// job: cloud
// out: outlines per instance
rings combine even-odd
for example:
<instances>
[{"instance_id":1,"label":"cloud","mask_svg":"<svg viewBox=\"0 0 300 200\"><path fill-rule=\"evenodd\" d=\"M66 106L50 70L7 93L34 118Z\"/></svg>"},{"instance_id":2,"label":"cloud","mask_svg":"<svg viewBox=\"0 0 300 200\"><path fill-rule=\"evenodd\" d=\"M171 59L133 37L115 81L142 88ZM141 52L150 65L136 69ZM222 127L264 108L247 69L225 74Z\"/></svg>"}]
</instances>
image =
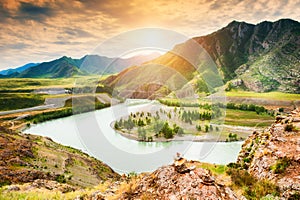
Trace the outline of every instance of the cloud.
<instances>
[{"instance_id":1,"label":"cloud","mask_svg":"<svg viewBox=\"0 0 300 200\"><path fill-rule=\"evenodd\" d=\"M4 5L0 3L0 22L4 22L7 18L9 18L10 15L8 11L4 6Z\"/></svg>"},{"instance_id":2,"label":"cloud","mask_svg":"<svg viewBox=\"0 0 300 200\"><path fill-rule=\"evenodd\" d=\"M121 1L101 0L75 0L71 1L61 0L0 0L0 57L1 61L0 68L22 65L27 62L39 62L45 59L53 59L64 55L76 57L80 57L87 53L89 53L101 42L122 32L143 27L159 27L173 30L191 37L205 35L217 30L225 26L233 20L244 21L255 24L265 20L274 21L283 18L291 18L296 20L300 20L300 15L295 8L299 7L299 0L275 0L271 1L261 0L157 0L150 1L140 0L125 0Z\"/></svg>"},{"instance_id":3,"label":"cloud","mask_svg":"<svg viewBox=\"0 0 300 200\"><path fill-rule=\"evenodd\" d=\"M55 11L51 7L43 6L39 6L32 4L34 3L29 3L21 2L15 18L21 20L29 20L42 21L50 17L52 17L55 15Z\"/></svg>"},{"instance_id":4,"label":"cloud","mask_svg":"<svg viewBox=\"0 0 300 200\"><path fill-rule=\"evenodd\" d=\"M53 43L53 44L64 45L80 45L81 43L80 42L76 42L62 41L56 41L54 42Z\"/></svg>"},{"instance_id":5,"label":"cloud","mask_svg":"<svg viewBox=\"0 0 300 200\"><path fill-rule=\"evenodd\" d=\"M65 33L72 36L81 37L94 37L94 35L86 31L80 29L72 28L65 28L64 33Z\"/></svg>"},{"instance_id":6,"label":"cloud","mask_svg":"<svg viewBox=\"0 0 300 200\"><path fill-rule=\"evenodd\" d=\"M15 44L10 44L5 46L5 48L9 48L19 50L25 49L25 48L29 47L29 45L22 43L17 43Z\"/></svg>"}]
</instances>

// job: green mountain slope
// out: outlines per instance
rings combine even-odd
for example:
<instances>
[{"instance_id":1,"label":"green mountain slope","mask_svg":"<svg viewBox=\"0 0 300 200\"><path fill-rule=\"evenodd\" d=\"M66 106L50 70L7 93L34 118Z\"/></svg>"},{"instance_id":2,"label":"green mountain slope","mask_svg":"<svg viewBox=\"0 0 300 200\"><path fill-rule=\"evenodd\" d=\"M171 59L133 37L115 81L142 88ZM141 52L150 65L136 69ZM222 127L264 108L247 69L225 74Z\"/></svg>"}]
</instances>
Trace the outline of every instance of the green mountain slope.
<instances>
[{"instance_id":1,"label":"green mountain slope","mask_svg":"<svg viewBox=\"0 0 300 200\"><path fill-rule=\"evenodd\" d=\"M274 90L278 90L286 92L300 93L299 85L300 69L299 63L300 57L299 51L300 47L300 23L289 19L283 19L273 23L271 22L263 22L256 25L253 25L242 22L232 22L226 27L214 33L207 36L196 38L194 39L206 49L222 72L226 81L236 78L240 78L248 89L258 92L262 92Z\"/></svg>"},{"instance_id":2,"label":"green mountain slope","mask_svg":"<svg viewBox=\"0 0 300 200\"><path fill-rule=\"evenodd\" d=\"M56 60L48 62L41 63L41 64L30 68L24 71L17 75L17 77L28 78L55 78L70 77L74 75L84 75L88 73L82 71L77 67L78 65L78 61L73 59L69 57L64 56Z\"/></svg>"},{"instance_id":3,"label":"green mountain slope","mask_svg":"<svg viewBox=\"0 0 300 200\"><path fill-rule=\"evenodd\" d=\"M300 93L300 67L299 63L300 57L300 23L289 19L284 19L274 22L263 22L256 25L234 21L229 24L225 27L211 34L191 39L201 45L207 52L215 63L225 83L234 79L239 78L244 85L250 90L258 92L262 92L276 90L287 92ZM185 78L187 82L195 87L204 79L206 83L213 78L216 72L204 69L199 66L200 75L195 73L195 69L188 61L172 52L178 52L192 59L196 59L199 55L192 50L191 45L191 40L186 42L176 45L173 50L155 59L143 64L142 67L146 65L153 64L157 66L164 66L179 73ZM139 77L140 70L137 70L137 66L126 70L115 76L109 78L104 82L111 87L121 87L119 81L125 77L126 73L130 72L132 79L128 79L123 87L128 87L136 82L135 77ZM153 69L150 76L155 77L160 77L168 83L169 75L160 73L160 70ZM215 87L220 85L219 83L212 85L214 83L208 83L207 87Z\"/></svg>"}]
</instances>

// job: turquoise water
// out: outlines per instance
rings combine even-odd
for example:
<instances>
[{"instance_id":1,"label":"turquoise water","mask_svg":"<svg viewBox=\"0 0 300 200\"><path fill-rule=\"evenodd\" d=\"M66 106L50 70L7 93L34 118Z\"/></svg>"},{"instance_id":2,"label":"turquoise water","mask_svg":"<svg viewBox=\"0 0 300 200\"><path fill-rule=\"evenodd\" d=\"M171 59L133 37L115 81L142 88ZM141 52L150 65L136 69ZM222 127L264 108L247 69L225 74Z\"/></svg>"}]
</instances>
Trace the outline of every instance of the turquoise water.
<instances>
[{"instance_id":1,"label":"turquoise water","mask_svg":"<svg viewBox=\"0 0 300 200\"><path fill-rule=\"evenodd\" d=\"M242 142L233 142L229 143L221 142L201 142L183 141L161 142L153 142L149 143L136 141L128 139L115 132L110 125L114 120L127 115L131 112L135 112L140 110L149 111L154 111L158 109L157 104L151 101L144 101L139 104L135 101L134 105L126 103L91 112L54 120L35 125L25 131L27 133L45 136L52 138L56 142L79 149L101 160L110 166L116 171L121 173L151 171L160 166L172 163L173 159L177 152L183 154L185 158L189 159L218 164L226 164L230 162L235 162L241 148Z\"/></svg>"}]
</instances>

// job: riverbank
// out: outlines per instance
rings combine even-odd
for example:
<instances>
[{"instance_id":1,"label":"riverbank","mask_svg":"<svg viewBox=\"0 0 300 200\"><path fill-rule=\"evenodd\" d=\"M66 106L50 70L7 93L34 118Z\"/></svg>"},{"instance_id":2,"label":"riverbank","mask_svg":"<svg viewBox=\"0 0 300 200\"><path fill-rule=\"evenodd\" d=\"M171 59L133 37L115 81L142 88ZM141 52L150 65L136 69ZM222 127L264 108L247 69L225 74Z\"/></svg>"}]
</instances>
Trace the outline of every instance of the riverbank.
<instances>
[{"instance_id":1,"label":"riverbank","mask_svg":"<svg viewBox=\"0 0 300 200\"><path fill-rule=\"evenodd\" d=\"M58 119L66 117L72 115L72 110L66 114L59 115L59 113L65 113L64 110L68 108L56 108L52 109L32 111L28 111L19 113L13 113L6 115L0 116L0 120L2 128L12 131L17 132L22 132L28 128L30 128L32 124L38 124L42 122L46 122L54 119ZM243 141L254 131L259 131L261 128L254 127L236 126L226 125L222 125L221 132L211 133L209 132L202 135L187 135L187 134L180 136L176 135L172 138L168 139L161 137L152 137L153 140L150 142L160 142L183 141L206 142L228 142L228 133L237 134L238 136L236 141ZM124 130L116 130L113 125L115 121L110 122L110 127L122 136L127 138L131 140L141 141L136 134L129 133ZM42 116L42 120L40 119ZM39 118L39 120L36 119Z\"/></svg>"},{"instance_id":2,"label":"riverbank","mask_svg":"<svg viewBox=\"0 0 300 200\"><path fill-rule=\"evenodd\" d=\"M110 106L110 104L106 103L97 102L94 109L92 106L86 106L78 107L74 110L72 107L68 106L57 108L50 106L50 107L46 105L39 107L37 110L36 107L18 110L14 110L2 112L0 112L0 127L8 132L22 132L28 128L30 128L32 124L36 124L49 121L51 120L64 118L73 115L90 112L101 109L106 108Z\"/></svg>"},{"instance_id":3,"label":"riverbank","mask_svg":"<svg viewBox=\"0 0 300 200\"><path fill-rule=\"evenodd\" d=\"M0 115L0 128L6 132L13 132L20 133L30 127L32 122L26 119L29 117L32 118L36 116L48 113L59 112L65 108L50 108L52 109L36 110L32 110L28 111L28 110L21 112L12 112L4 115ZM62 115L61 118L63 117Z\"/></svg>"},{"instance_id":4,"label":"riverbank","mask_svg":"<svg viewBox=\"0 0 300 200\"><path fill-rule=\"evenodd\" d=\"M170 139L162 138L163 137L157 138L153 138L153 141L150 142L164 142L181 141L185 141L202 142L226 142L226 140L221 140L215 137L206 135L197 136L189 135L186 135L182 136L176 136ZM140 141L139 138L135 135L126 133L121 131L116 130L116 132L117 132L124 137L125 137L132 140ZM146 141L141 141L142 142L148 142Z\"/></svg>"}]
</instances>

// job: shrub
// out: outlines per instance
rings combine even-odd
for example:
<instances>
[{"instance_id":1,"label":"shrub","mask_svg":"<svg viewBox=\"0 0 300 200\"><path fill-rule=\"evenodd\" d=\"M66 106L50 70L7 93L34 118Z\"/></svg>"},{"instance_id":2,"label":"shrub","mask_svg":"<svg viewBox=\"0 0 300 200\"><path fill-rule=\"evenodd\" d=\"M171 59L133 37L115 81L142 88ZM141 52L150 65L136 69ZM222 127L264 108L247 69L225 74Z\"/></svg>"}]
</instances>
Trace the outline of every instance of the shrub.
<instances>
[{"instance_id":1,"label":"shrub","mask_svg":"<svg viewBox=\"0 0 300 200\"><path fill-rule=\"evenodd\" d=\"M229 141L237 141L238 140L237 135L237 134L228 133L230 134L228 135Z\"/></svg>"},{"instance_id":2,"label":"shrub","mask_svg":"<svg viewBox=\"0 0 300 200\"><path fill-rule=\"evenodd\" d=\"M277 186L266 180L262 180L264 181L256 181L253 185L246 190L246 197L248 197L248 199L261 199L261 198L271 194L273 197L279 195L279 189Z\"/></svg>"},{"instance_id":3,"label":"shrub","mask_svg":"<svg viewBox=\"0 0 300 200\"><path fill-rule=\"evenodd\" d=\"M184 130L181 128L179 128L177 132L177 135L181 136L184 135Z\"/></svg>"},{"instance_id":4,"label":"shrub","mask_svg":"<svg viewBox=\"0 0 300 200\"><path fill-rule=\"evenodd\" d=\"M288 199L289 200L299 200L300 198L300 193L295 193L291 195Z\"/></svg>"},{"instance_id":5,"label":"shrub","mask_svg":"<svg viewBox=\"0 0 300 200\"><path fill-rule=\"evenodd\" d=\"M236 169L241 167L241 165L237 163L229 163L227 166L227 167Z\"/></svg>"},{"instance_id":6,"label":"shrub","mask_svg":"<svg viewBox=\"0 0 300 200\"><path fill-rule=\"evenodd\" d=\"M12 183L8 180L7 180L3 179L5 180L0 180L0 187L7 185L10 185Z\"/></svg>"},{"instance_id":7,"label":"shrub","mask_svg":"<svg viewBox=\"0 0 300 200\"><path fill-rule=\"evenodd\" d=\"M278 196L279 194L279 187L266 180L259 180L254 177L251 175L245 170L242 170L230 168L227 170L227 174L231 177L233 184L233 186L237 187L243 190L243 195L248 199L252 200L256 199L260 199L267 196L267 195Z\"/></svg>"},{"instance_id":8,"label":"shrub","mask_svg":"<svg viewBox=\"0 0 300 200\"><path fill-rule=\"evenodd\" d=\"M286 169L291 163L290 159L289 159L286 157L285 157L281 159L278 159L275 165L271 166L271 168L274 172L275 174L279 174L284 173Z\"/></svg>"},{"instance_id":9,"label":"shrub","mask_svg":"<svg viewBox=\"0 0 300 200\"><path fill-rule=\"evenodd\" d=\"M120 128L118 122L115 122L114 127L117 131L119 128Z\"/></svg>"},{"instance_id":10,"label":"shrub","mask_svg":"<svg viewBox=\"0 0 300 200\"><path fill-rule=\"evenodd\" d=\"M246 163L250 163L250 159L247 157L242 159L244 160L243 161Z\"/></svg>"},{"instance_id":11,"label":"shrub","mask_svg":"<svg viewBox=\"0 0 300 200\"><path fill-rule=\"evenodd\" d=\"M208 132L209 130L209 126L207 125L205 125L205 132Z\"/></svg>"},{"instance_id":12,"label":"shrub","mask_svg":"<svg viewBox=\"0 0 300 200\"><path fill-rule=\"evenodd\" d=\"M160 133L162 133L165 138L168 139L173 138L174 134L173 136L173 129L169 126L168 122L165 122L160 131Z\"/></svg>"},{"instance_id":13,"label":"shrub","mask_svg":"<svg viewBox=\"0 0 300 200\"><path fill-rule=\"evenodd\" d=\"M60 183L66 183L66 180L64 175L62 174L57 176L56 175L55 181L59 182Z\"/></svg>"},{"instance_id":14,"label":"shrub","mask_svg":"<svg viewBox=\"0 0 300 200\"><path fill-rule=\"evenodd\" d=\"M133 177L137 177L139 175L134 171L128 173L128 177L132 178Z\"/></svg>"},{"instance_id":15,"label":"shrub","mask_svg":"<svg viewBox=\"0 0 300 200\"><path fill-rule=\"evenodd\" d=\"M240 187L245 186L249 186L253 184L254 181L255 183L255 178L248 173L247 171L243 170L233 169L229 169L227 172L228 175L230 175L232 180L235 185Z\"/></svg>"},{"instance_id":16,"label":"shrub","mask_svg":"<svg viewBox=\"0 0 300 200\"><path fill-rule=\"evenodd\" d=\"M284 127L284 131L286 131L290 132L294 130L294 128L293 124L288 124Z\"/></svg>"},{"instance_id":17,"label":"shrub","mask_svg":"<svg viewBox=\"0 0 300 200\"><path fill-rule=\"evenodd\" d=\"M146 141L146 130L144 128L138 127L138 136L139 140L144 141Z\"/></svg>"}]
</instances>

